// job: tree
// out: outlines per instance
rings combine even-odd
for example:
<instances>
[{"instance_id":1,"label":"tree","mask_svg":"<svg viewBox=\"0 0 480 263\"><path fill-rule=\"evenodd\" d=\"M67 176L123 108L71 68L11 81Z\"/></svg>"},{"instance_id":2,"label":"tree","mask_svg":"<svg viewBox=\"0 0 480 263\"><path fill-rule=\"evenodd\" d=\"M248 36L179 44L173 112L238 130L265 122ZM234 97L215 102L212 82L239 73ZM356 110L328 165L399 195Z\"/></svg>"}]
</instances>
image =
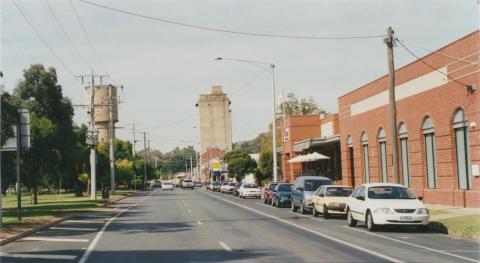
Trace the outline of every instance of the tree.
<instances>
[{"instance_id":1,"label":"tree","mask_svg":"<svg viewBox=\"0 0 480 263\"><path fill-rule=\"evenodd\" d=\"M1 96L1 124L0 145L4 145L7 139L13 137L14 133L13 128L14 124L15 126L18 119L18 110L12 101L12 98L10 94L2 91Z\"/></svg>"},{"instance_id":2,"label":"tree","mask_svg":"<svg viewBox=\"0 0 480 263\"><path fill-rule=\"evenodd\" d=\"M285 113L287 116L296 115L311 115L323 113L326 113L326 111L318 107L318 106L311 97L307 98L297 99L294 93L289 93L286 98L285 102L280 104L280 110L283 111L283 107L285 107Z\"/></svg>"},{"instance_id":3,"label":"tree","mask_svg":"<svg viewBox=\"0 0 480 263\"><path fill-rule=\"evenodd\" d=\"M229 177L235 177L238 182L242 181L243 178L246 174L254 172L257 166L256 162L250 157L248 153L245 152L238 148L225 154L224 159L228 166L228 171Z\"/></svg>"}]
</instances>

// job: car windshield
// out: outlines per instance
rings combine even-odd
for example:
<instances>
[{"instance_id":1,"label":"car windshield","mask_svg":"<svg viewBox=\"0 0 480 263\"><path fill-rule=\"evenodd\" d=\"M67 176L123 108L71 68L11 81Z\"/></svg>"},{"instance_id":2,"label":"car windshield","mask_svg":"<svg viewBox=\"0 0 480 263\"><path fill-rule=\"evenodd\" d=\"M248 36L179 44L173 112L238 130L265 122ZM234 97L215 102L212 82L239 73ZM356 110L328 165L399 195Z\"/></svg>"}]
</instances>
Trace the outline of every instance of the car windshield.
<instances>
[{"instance_id":1,"label":"car windshield","mask_svg":"<svg viewBox=\"0 0 480 263\"><path fill-rule=\"evenodd\" d=\"M230 183L227 185L231 186L235 186L235 183Z\"/></svg>"},{"instance_id":2,"label":"car windshield","mask_svg":"<svg viewBox=\"0 0 480 263\"><path fill-rule=\"evenodd\" d=\"M275 187L279 184L275 183L271 183L269 186L270 191L271 190L275 189Z\"/></svg>"},{"instance_id":3,"label":"car windshield","mask_svg":"<svg viewBox=\"0 0 480 263\"><path fill-rule=\"evenodd\" d=\"M408 189L403 187L397 186L375 186L377 187L372 187L368 188L368 198L371 199L416 199L415 195Z\"/></svg>"},{"instance_id":4,"label":"car windshield","mask_svg":"<svg viewBox=\"0 0 480 263\"><path fill-rule=\"evenodd\" d=\"M329 180L305 180L305 185L304 190L307 191L315 191L319 187L323 185L331 184L331 181Z\"/></svg>"},{"instance_id":5,"label":"car windshield","mask_svg":"<svg viewBox=\"0 0 480 263\"><path fill-rule=\"evenodd\" d=\"M278 191L283 192L291 192L292 190L292 185L288 184L280 184L277 189Z\"/></svg>"},{"instance_id":6,"label":"car windshield","mask_svg":"<svg viewBox=\"0 0 480 263\"><path fill-rule=\"evenodd\" d=\"M258 185L256 184L244 184L244 188L258 188Z\"/></svg>"},{"instance_id":7,"label":"car windshield","mask_svg":"<svg viewBox=\"0 0 480 263\"><path fill-rule=\"evenodd\" d=\"M347 197L351 195L352 191L352 189L348 187L328 187L326 191L326 196L337 197Z\"/></svg>"}]
</instances>

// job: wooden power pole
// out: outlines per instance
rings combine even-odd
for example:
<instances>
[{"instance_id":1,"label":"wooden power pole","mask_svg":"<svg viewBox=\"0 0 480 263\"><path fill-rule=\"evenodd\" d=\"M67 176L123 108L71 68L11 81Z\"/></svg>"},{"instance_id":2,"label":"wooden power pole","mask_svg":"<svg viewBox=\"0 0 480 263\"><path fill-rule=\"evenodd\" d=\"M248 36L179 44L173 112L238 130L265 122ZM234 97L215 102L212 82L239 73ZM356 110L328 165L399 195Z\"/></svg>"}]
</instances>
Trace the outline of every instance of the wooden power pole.
<instances>
[{"instance_id":1,"label":"wooden power pole","mask_svg":"<svg viewBox=\"0 0 480 263\"><path fill-rule=\"evenodd\" d=\"M387 46L387 53L389 76L389 105L390 121L390 125L392 141L392 148L393 170L393 177L395 183L400 183L399 169L398 156L398 145L396 109L395 88L395 79L394 56L393 49L395 41L394 36L394 32L391 27L388 27L386 31L387 35L385 42Z\"/></svg>"}]
</instances>

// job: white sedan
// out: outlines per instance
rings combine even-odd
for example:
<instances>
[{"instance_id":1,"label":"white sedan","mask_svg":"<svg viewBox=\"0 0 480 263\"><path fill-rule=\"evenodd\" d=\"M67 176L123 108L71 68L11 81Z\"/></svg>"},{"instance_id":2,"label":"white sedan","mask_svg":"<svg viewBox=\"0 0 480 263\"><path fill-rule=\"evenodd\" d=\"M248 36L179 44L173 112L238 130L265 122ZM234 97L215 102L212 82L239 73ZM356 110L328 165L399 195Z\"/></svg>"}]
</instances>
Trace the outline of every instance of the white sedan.
<instances>
[{"instance_id":1,"label":"white sedan","mask_svg":"<svg viewBox=\"0 0 480 263\"><path fill-rule=\"evenodd\" d=\"M421 198L417 198L409 189L399 184L383 183L372 183L370 184L364 184L356 188L352 195L348 198L346 203L347 219L348 225L352 227L356 226L357 221L365 222L369 231L374 231L378 225L414 225L418 226L425 231L429 223L429 211L421 201Z\"/></svg>"},{"instance_id":2,"label":"white sedan","mask_svg":"<svg viewBox=\"0 0 480 263\"><path fill-rule=\"evenodd\" d=\"M261 197L261 187L256 184L250 183L243 183L240 187L238 191L239 191L239 196L240 198L253 197L257 199L260 199Z\"/></svg>"},{"instance_id":3,"label":"white sedan","mask_svg":"<svg viewBox=\"0 0 480 263\"><path fill-rule=\"evenodd\" d=\"M161 189L164 190L173 190L174 188L173 182L167 181L165 181L161 183Z\"/></svg>"}]
</instances>

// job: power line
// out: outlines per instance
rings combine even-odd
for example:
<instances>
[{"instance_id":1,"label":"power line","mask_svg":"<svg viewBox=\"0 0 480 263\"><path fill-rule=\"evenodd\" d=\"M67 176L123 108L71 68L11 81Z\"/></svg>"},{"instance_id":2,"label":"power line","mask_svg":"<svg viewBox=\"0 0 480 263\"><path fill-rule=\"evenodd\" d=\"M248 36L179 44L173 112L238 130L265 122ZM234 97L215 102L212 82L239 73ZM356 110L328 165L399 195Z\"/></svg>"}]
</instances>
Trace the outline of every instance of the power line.
<instances>
[{"instance_id":1,"label":"power line","mask_svg":"<svg viewBox=\"0 0 480 263\"><path fill-rule=\"evenodd\" d=\"M66 31L59 19L56 15L52 7L49 3L48 0L46 0L44 1L50 13L53 17L57 25L74 51L77 55L83 62L87 67L88 69L93 70L93 68L87 61L80 53L76 46Z\"/></svg>"},{"instance_id":2,"label":"power line","mask_svg":"<svg viewBox=\"0 0 480 263\"><path fill-rule=\"evenodd\" d=\"M79 15L72 1L73 0L69 0L70 4L74 12L78 22L79 23L87 41L88 41L89 45L93 52L96 58L104 70L107 74L108 75L110 75L105 65L100 58L100 57L93 44L84 25L81 20Z\"/></svg>"},{"instance_id":3,"label":"power line","mask_svg":"<svg viewBox=\"0 0 480 263\"><path fill-rule=\"evenodd\" d=\"M84 3L120 13L152 20L175 25L180 26L216 32L233 34L250 36L261 37L281 38L296 39L323 40L341 40L356 39L360 39L381 38L386 36L384 35L375 35L353 36L308 36L296 35L274 34L257 33L237 31L231 30L212 27L202 26L190 24L183 22L176 21L142 14L137 13L130 11L115 8L88 1L82 0L78 0Z\"/></svg>"},{"instance_id":4,"label":"power line","mask_svg":"<svg viewBox=\"0 0 480 263\"><path fill-rule=\"evenodd\" d=\"M147 128L149 129L153 129L169 127L183 122L188 120L194 117L195 115L196 114L192 114L187 117L179 120L168 123L158 126Z\"/></svg>"},{"instance_id":5,"label":"power line","mask_svg":"<svg viewBox=\"0 0 480 263\"><path fill-rule=\"evenodd\" d=\"M39 32L35 27L31 21L29 20L27 16L22 9L15 0L12 0L17 9L23 17L27 22L32 29L37 35L41 41L54 56L69 73L73 76L75 76L75 74L73 72L66 64L54 51L48 44Z\"/></svg>"},{"instance_id":6,"label":"power line","mask_svg":"<svg viewBox=\"0 0 480 263\"><path fill-rule=\"evenodd\" d=\"M443 75L448 78L466 87L468 87L467 85L452 77L436 68L430 64L425 61L414 53L408 48L405 45L400 39L396 38L395 38L402 47L411 55L420 61L427 66Z\"/></svg>"}]
</instances>

